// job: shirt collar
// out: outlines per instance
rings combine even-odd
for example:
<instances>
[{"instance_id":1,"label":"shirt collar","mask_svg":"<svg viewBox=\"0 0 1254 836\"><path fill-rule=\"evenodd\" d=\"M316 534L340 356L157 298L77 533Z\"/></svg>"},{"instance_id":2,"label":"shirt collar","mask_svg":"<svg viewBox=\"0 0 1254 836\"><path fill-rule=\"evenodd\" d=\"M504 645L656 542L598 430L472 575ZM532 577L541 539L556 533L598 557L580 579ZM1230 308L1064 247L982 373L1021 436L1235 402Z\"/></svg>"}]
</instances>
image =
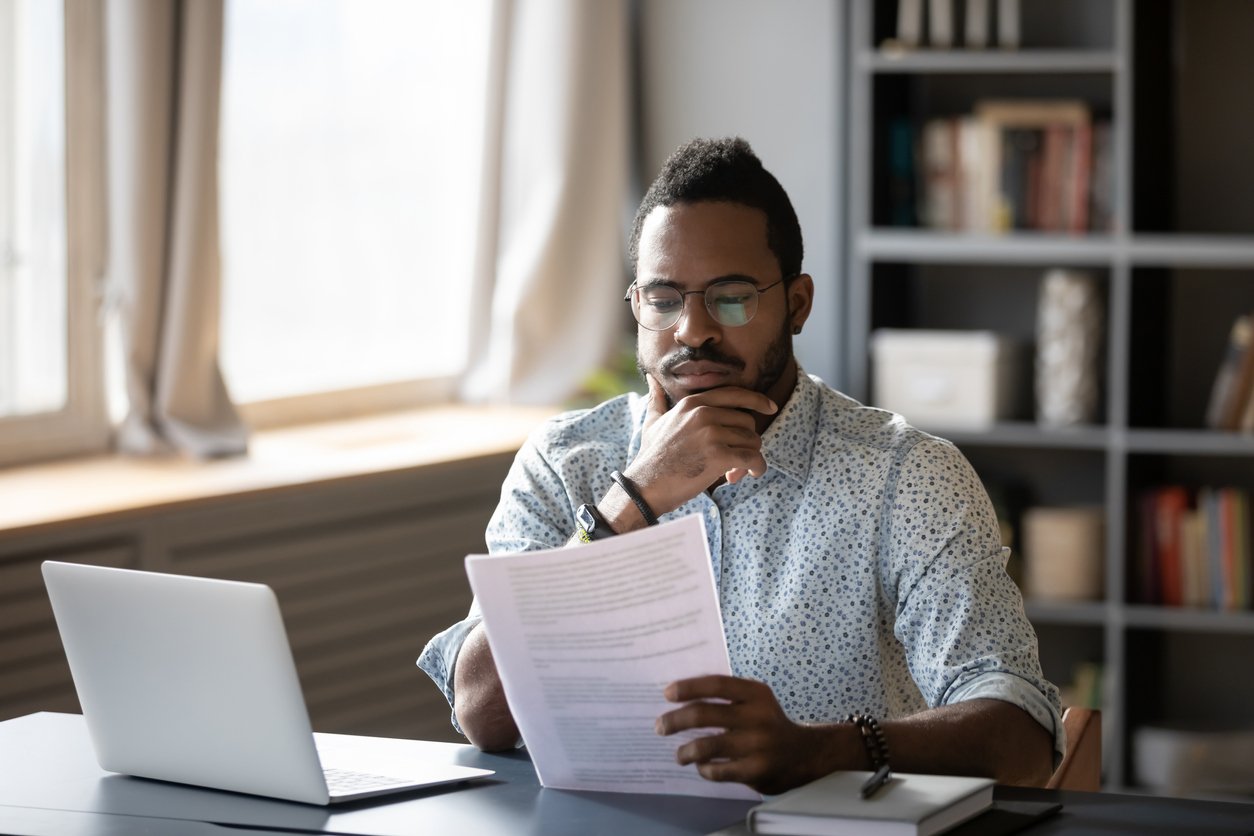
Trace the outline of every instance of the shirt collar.
<instances>
[{"instance_id":1,"label":"shirt collar","mask_svg":"<svg viewBox=\"0 0 1254 836\"><path fill-rule=\"evenodd\" d=\"M776 469L803 485L808 480L819 413L820 394L818 384L797 364L797 382L791 395L763 435L762 449L769 467Z\"/></svg>"}]
</instances>

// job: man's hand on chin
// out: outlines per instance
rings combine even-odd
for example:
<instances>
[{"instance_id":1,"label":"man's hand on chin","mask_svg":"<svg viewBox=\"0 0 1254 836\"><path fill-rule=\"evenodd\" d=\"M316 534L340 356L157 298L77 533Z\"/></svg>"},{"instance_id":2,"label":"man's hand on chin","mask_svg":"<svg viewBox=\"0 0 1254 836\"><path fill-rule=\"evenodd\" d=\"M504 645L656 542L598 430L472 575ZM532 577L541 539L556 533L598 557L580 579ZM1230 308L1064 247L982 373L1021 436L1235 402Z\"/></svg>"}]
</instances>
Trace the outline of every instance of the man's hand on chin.
<instances>
[{"instance_id":1,"label":"man's hand on chin","mask_svg":"<svg viewBox=\"0 0 1254 836\"><path fill-rule=\"evenodd\" d=\"M682 397L672 407L661 384L651 374L646 376L650 388L640 450L626 471L656 515L661 515L675 509L722 479L734 482L746 475L759 476L766 472L767 464L761 450L761 440L755 425L755 414L774 415L780 407L764 394L738 387L721 387Z\"/></svg>"},{"instance_id":2,"label":"man's hand on chin","mask_svg":"<svg viewBox=\"0 0 1254 836\"><path fill-rule=\"evenodd\" d=\"M831 735L825 727L797 725L785 715L769 686L759 681L734 677L713 675L676 681L666 687L664 694L668 701L685 704L660 716L655 723L658 734L669 735L692 729L714 730L711 734L691 740L678 747L676 757L681 765L696 764L699 773L708 780L743 783L764 794L778 794L818 778L836 767L830 763Z\"/></svg>"}]
</instances>

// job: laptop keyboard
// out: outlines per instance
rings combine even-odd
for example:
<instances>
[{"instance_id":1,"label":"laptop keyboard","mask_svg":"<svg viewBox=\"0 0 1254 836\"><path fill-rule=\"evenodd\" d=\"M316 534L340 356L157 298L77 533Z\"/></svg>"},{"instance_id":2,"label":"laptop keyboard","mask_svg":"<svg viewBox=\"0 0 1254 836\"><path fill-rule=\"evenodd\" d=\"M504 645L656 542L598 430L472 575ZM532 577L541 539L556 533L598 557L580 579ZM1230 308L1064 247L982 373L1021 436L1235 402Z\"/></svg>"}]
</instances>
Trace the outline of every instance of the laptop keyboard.
<instances>
[{"instance_id":1,"label":"laptop keyboard","mask_svg":"<svg viewBox=\"0 0 1254 836\"><path fill-rule=\"evenodd\" d=\"M327 767L324 772L330 794L334 796L350 795L407 784L407 780L388 776Z\"/></svg>"}]
</instances>

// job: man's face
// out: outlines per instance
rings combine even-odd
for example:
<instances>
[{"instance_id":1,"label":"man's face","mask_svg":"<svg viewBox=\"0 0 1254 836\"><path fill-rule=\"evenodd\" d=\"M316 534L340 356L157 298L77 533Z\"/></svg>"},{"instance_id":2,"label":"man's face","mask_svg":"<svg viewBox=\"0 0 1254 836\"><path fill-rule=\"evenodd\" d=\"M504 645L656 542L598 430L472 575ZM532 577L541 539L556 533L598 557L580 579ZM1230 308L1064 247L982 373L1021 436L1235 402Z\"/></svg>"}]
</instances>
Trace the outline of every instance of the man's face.
<instances>
[{"instance_id":1,"label":"man's face","mask_svg":"<svg viewBox=\"0 0 1254 836\"><path fill-rule=\"evenodd\" d=\"M638 326L637 364L642 373L647 373L663 386L672 403L688 395L723 386L737 386L765 393L782 406L792 392L778 390L791 387L792 327L801 325L809 311L813 283L807 276L773 287L759 296L757 312L748 324L732 327L722 325L711 316L701 295L685 296L683 316L672 329L656 332ZM640 236L637 267L637 286L663 281L682 291L702 291L719 279L742 278L763 289L783 278L778 261L768 245L766 214L743 204L720 202L696 202L656 208L646 217Z\"/></svg>"}]
</instances>

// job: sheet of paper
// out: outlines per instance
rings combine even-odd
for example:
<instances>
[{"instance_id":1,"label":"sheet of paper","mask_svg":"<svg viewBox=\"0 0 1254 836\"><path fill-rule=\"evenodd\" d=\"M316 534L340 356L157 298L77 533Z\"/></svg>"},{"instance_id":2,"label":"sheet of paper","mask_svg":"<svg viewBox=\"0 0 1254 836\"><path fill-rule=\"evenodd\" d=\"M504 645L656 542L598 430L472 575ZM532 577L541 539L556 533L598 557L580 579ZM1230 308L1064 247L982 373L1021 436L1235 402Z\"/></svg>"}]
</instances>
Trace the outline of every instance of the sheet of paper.
<instances>
[{"instance_id":1,"label":"sheet of paper","mask_svg":"<svg viewBox=\"0 0 1254 836\"><path fill-rule=\"evenodd\" d=\"M662 697L663 686L676 679L731 672L703 523L699 516L690 516L632 533L558 550L491 556L468 556L467 573L484 616L485 627L505 692L543 786L566 789L673 794L752 799L760 797L742 784L707 782L692 765L681 767L675 762L675 749L703 731L660 737L654 731L655 718L676 706Z\"/></svg>"}]
</instances>

